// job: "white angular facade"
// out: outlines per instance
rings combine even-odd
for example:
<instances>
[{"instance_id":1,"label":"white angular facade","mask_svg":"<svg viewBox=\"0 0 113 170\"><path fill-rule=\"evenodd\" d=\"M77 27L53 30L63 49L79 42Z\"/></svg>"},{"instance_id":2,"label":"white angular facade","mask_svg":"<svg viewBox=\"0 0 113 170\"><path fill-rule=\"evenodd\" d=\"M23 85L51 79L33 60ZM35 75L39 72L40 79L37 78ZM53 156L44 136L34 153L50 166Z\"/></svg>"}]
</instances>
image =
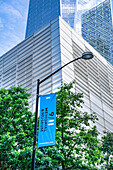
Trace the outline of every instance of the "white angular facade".
<instances>
[{"instance_id":1,"label":"white angular facade","mask_svg":"<svg viewBox=\"0 0 113 170\"><path fill-rule=\"evenodd\" d=\"M58 17L32 35L26 39L2 56L0 58L0 88L8 88L12 85L22 84L22 88L23 87L27 88L29 93L31 93L31 97L29 102L33 112L35 109L36 87L37 79L41 80L60 67L68 62L74 58L80 57L83 52L89 51L93 52L95 57L91 60L87 61L83 60L79 60L74 63L67 66L61 71L56 74L40 85L40 94L45 94L57 91L61 84L62 80L68 83L74 79L76 80L75 87L77 92L83 92L84 96L84 105L82 110L91 113L95 111L99 119L97 123L97 128L102 135L103 130L113 131L113 66L109 63L92 47L80 36L60 17Z\"/></svg>"}]
</instances>

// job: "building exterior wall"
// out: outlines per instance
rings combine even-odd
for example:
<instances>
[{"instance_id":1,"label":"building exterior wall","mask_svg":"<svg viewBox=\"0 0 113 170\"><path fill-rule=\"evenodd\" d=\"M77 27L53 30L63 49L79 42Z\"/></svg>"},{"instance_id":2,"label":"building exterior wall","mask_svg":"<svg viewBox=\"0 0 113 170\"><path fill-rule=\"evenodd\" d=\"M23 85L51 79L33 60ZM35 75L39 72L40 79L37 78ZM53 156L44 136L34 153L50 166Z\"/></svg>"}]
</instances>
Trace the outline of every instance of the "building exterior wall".
<instances>
[{"instance_id":1,"label":"building exterior wall","mask_svg":"<svg viewBox=\"0 0 113 170\"><path fill-rule=\"evenodd\" d=\"M113 31L112 14L112 5L111 0L105 0L105 1L101 3L97 6L86 12L82 15L82 34L83 38L87 41L103 56L113 65Z\"/></svg>"},{"instance_id":2,"label":"building exterior wall","mask_svg":"<svg viewBox=\"0 0 113 170\"><path fill-rule=\"evenodd\" d=\"M5 87L3 88L8 88L12 85L16 86L18 84L22 84L22 88L23 87L27 88L29 93L31 93L31 98L29 101L30 105L33 109L33 112L35 108L33 107L35 102L36 94L36 87L37 79L42 79L59 67L61 66L60 42L60 40L59 26L58 22L54 23L51 22L46 26L35 34L23 41L8 52L2 56L0 58L0 63L1 67L0 70L1 84L0 88ZM44 94L49 93L55 89L59 86L59 82L61 85L61 72L60 72L54 76L46 81L41 87L40 90L40 94Z\"/></svg>"},{"instance_id":3,"label":"building exterior wall","mask_svg":"<svg viewBox=\"0 0 113 170\"><path fill-rule=\"evenodd\" d=\"M95 57L91 60L87 61L83 60L79 60L73 64L73 67L70 65L62 71L62 75L63 81L67 82L71 81L74 76L75 82L76 80L75 88L77 92L82 92L84 96L84 105L82 109L80 110L85 111L91 113L96 112L97 116L98 116L99 120L97 123L97 126L100 133L101 133L105 130L113 131L113 97L113 66L106 61L101 55L80 36L72 29L63 20L59 20L61 21L60 26L61 51L61 58L64 65L68 60L71 60L73 56L76 57L80 57L83 52L86 51L92 51ZM74 70L73 72L73 68L74 66Z\"/></svg>"},{"instance_id":4,"label":"building exterior wall","mask_svg":"<svg viewBox=\"0 0 113 170\"><path fill-rule=\"evenodd\" d=\"M58 17L50 22L44 27L28 38L16 46L11 50L5 54L0 58L0 66L1 64L0 73L0 78L1 88L8 88L12 85L22 84L22 88L23 87L27 88L29 93L31 93L31 97L29 100L30 106L33 112L35 110L36 88L37 79L41 80L57 69L71 60L76 57L80 57L83 52L90 51L95 55L94 59L87 61L81 59L74 63L67 66L61 71L56 74L41 84L40 91L40 95L45 94L52 92L56 92L61 85L61 81L69 83L74 79L76 80L75 87L76 92L82 92L84 96L84 104L82 109L80 110L90 112L88 113L96 112L99 119L97 122L97 128L102 135L104 129L105 130L113 131L113 66L109 63L92 47L80 36L60 17Z\"/></svg>"}]
</instances>

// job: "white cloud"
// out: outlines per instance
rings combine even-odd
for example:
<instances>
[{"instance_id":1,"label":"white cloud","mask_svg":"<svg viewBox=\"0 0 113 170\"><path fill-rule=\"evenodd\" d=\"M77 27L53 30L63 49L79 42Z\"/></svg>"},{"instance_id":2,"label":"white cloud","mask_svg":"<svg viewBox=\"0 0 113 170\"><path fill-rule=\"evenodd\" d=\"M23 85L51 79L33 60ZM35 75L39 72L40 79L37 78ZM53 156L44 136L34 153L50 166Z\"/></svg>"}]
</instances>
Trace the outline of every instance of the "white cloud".
<instances>
[{"instance_id":1,"label":"white cloud","mask_svg":"<svg viewBox=\"0 0 113 170\"><path fill-rule=\"evenodd\" d=\"M83 1L78 1L78 11L81 10L87 11L88 10L92 8L100 3L104 1L105 0L81 0Z\"/></svg>"},{"instance_id":2,"label":"white cloud","mask_svg":"<svg viewBox=\"0 0 113 170\"><path fill-rule=\"evenodd\" d=\"M0 56L22 41L25 37L25 30L27 19L28 4L29 0L0 0Z\"/></svg>"},{"instance_id":3,"label":"white cloud","mask_svg":"<svg viewBox=\"0 0 113 170\"><path fill-rule=\"evenodd\" d=\"M4 48L0 47L0 56L2 56L5 52L6 51L2 49Z\"/></svg>"},{"instance_id":4,"label":"white cloud","mask_svg":"<svg viewBox=\"0 0 113 170\"><path fill-rule=\"evenodd\" d=\"M12 15L16 17L22 17L22 16L18 10L11 5L4 3L0 6L0 13L4 13L10 15L11 16Z\"/></svg>"},{"instance_id":5,"label":"white cloud","mask_svg":"<svg viewBox=\"0 0 113 170\"><path fill-rule=\"evenodd\" d=\"M4 26L2 22L2 19L0 17L0 28L3 28Z\"/></svg>"},{"instance_id":6,"label":"white cloud","mask_svg":"<svg viewBox=\"0 0 113 170\"><path fill-rule=\"evenodd\" d=\"M14 35L14 32L8 31L7 32L3 32L2 37L2 43L0 43L0 55L4 54L4 53L12 48L19 43L20 43L21 39L19 36L20 36L20 35L16 33Z\"/></svg>"}]
</instances>

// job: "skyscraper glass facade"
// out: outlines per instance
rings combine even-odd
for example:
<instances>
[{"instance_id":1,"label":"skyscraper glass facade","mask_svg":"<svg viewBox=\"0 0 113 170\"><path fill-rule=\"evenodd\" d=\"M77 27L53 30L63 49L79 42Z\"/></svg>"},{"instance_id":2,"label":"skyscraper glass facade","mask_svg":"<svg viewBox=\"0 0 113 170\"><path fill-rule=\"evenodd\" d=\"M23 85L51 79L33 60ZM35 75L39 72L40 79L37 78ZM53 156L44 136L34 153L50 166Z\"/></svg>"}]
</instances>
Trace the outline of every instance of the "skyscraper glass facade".
<instances>
[{"instance_id":1,"label":"skyscraper glass facade","mask_svg":"<svg viewBox=\"0 0 113 170\"><path fill-rule=\"evenodd\" d=\"M113 22L113 0L94 0L96 1L90 0L59 0L30 0L29 5L28 19L27 23L26 32L26 38L28 37L36 31L58 16L60 16L73 28L80 34L82 34L83 38L87 41L102 55L112 64L113 64L113 30L112 26ZM81 27L82 24L82 29Z\"/></svg>"},{"instance_id":2,"label":"skyscraper glass facade","mask_svg":"<svg viewBox=\"0 0 113 170\"><path fill-rule=\"evenodd\" d=\"M85 11L89 10L93 7L104 1L104 0L83 0L41 0L43 1L37 0L29 0L29 8L27 24L26 31L26 38L36 31L42 27L50 21L60 15L66 22L80 34L81 34L81 16Z\"/></svg>"},{"instance_id":3,"label":"skyscraper glass facade","mask_svg":"<svg viewBox=\"0 0 113 170\"><path fill-rule=\"evenodd\" d=\"M90 10L86 12L82 15L82 34L83 38L87 41L103 56L113 65L113 30L112 13L112 1L110 0L105 0L105 1L101 3L95 7Z\"/></svg>"},{"instance_id":4,"label":"skyscraper glass facade","mask_svg":"<svg viewBox=\"0 0 113 170\"><path fill-rule=\"evenodd\" d=\"M76 16L77 12L76 14L77 10L76 12L77 8L77 0L61 0L61 17L73 28L75 28Z\"/></svg>"},{"instance_id":5,"label":"skyscraper glass facade","mask_svg":"<svg viewBox=\"0 0 113 170\"><path fill-rule=\"evenodd\" d=\"M47 24L50 21L60 15L60 0L30 0L29 5L28 18L27 23L26 34L26 38L32 34L40 28Z\"/></svg>"},{"instance_id":6,"label":"skyscraper glass facade","mask_svg":"<svg viewBox=\"0 0 113 170\"><path fill-rule=\"evenodd\" d=\"M81 35L81 18L82 14L94 7L98 5L99 4L105 0L78 0L77 4L77 8L76 23L76 28L75 28L77 32Z\"/></svg>"},{"instance_id":7,"label":"skyscraper glass facade","mask_svg":"<svg viewBox=\"0 0 113 170\"><path fill-rule=\"evenodd\" d=\"M29 8L27 24L26 33L26 38L45 25L53 19L57 17L57 16L61 16L72 28L74 28L76 12L76 0L30 0L29 4Z\"/></svg>"}]
</instances>

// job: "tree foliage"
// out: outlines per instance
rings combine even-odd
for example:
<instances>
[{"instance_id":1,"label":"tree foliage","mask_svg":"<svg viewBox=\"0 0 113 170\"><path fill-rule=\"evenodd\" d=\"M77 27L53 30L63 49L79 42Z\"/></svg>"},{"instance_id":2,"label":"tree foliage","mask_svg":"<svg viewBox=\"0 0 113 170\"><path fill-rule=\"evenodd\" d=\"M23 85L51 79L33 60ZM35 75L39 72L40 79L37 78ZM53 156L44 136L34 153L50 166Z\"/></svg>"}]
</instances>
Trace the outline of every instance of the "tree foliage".
<instances>
[{"instance_id":1,"label":"tree foliage","mask_svg":"<svg viewBox=\"0 0 113 170\"><path fill-rule=\"evenodd\" d=\"M73 83L69 84L64 84L59 90L57 94L57 106L56 139L55 146L49 147L38 148L36 152L36 166L37 170L43 169L48 170L53 170L60 169L61 166L63 170L81 170L79 169L86 170L106 169L110 170L113 169L113 134L108 132L102 139L101 144L97 137L98 133L96 127L97 126L90 126L90 121L94 124L97 119L96 114L89 114L86 112L80 112L83 102L83 94L74 92ZM26 92L27 91L19 86L17 87L12 87L9 89L1 89L0 92L0 159L0 163L1 169L6 170L10 169L27 170L31 169L32 154L32 150L34 130L34 115L29 110L28 99L30 95Z\"/></svg>"},{"instance_id":2,"label":"tree foliage","mask_svg":"<svg viewBox=\"0 0 113 170\"><path fill-rule=\"evenodd\" d=\"M102 142L101 149L103 151L104 155L104 166L103 167L108 170L112 170L113 168L113 133L109 132L105 132L105 134L102 138Z\"/></svg>"},{"instance_id":3,"label":"tree foliage","mask_svg":"<svg viewBox=\"0 0 113 170\"><path fill-rule=\"evenodd\" d=\"M93 114L89 114L86 112L81 112L79 109L83 103L83 96L81 93L77 93L73 92L73 83L69 83L71 84L64 84L64 86L62 86L57 94L57 120L56 137L56 141L55 146L52 147L40 148L36 152L40 152L41 156L39 157L38 158L37 166L40 170L43 165L43 169L47 169L49 170L56 169L60 169L57 167L61 166L64 170L69 170L67 169L73 170L82 169L86 170L91 169L92 170L98 169L97 163L98 164L100 164L100 161L102 157L102 154L100 150L99 151L100 144L97 138L98 134L97 129L96 131L96 126L91 127L89 121L93 122L94 124L97 117Z\"/></svg>"},{"instance_id":4,"label":"tree foliage","mask_svg":"<svg viewBox=\"0 0 113 170\"><path fill-rule=\"evenodd\" d=\"M0 159L0 163L1 169L10 169L8 168L17 169L22 169L20 170L29 169L31 165L32 154L31 156L32 150L33 137L34 123L34 118L33 114L29 110L29 108L28 99L30 95L26 92L26 89L24 89L19 86L17 87L12 87L9 89L1 89L0 92Z\"/></svg>"}]
</instances>

